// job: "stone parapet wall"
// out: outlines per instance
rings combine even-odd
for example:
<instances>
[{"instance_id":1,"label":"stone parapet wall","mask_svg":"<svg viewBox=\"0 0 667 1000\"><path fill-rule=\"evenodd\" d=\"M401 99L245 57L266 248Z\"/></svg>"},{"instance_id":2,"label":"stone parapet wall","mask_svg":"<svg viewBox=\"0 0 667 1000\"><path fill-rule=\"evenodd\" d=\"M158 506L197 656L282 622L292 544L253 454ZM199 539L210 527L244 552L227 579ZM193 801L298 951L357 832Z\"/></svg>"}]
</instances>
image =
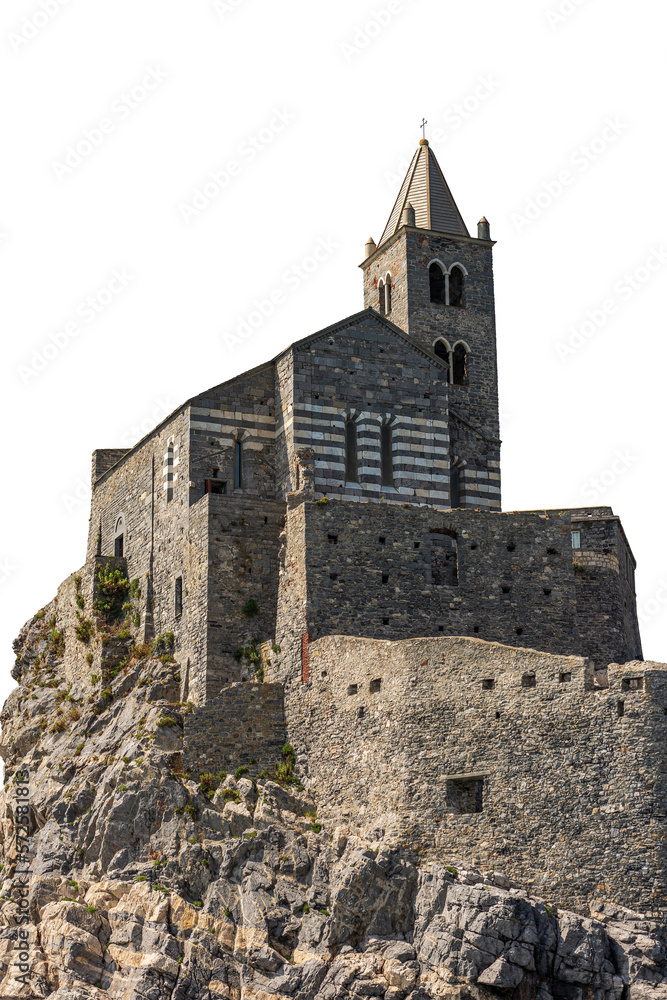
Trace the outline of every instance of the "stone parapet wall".
<instances>
[{"instance_id":1,"label":"stone parapet wall","mask_svg":"<svg viewBox=\"0 0 667 1000\"><path fill-rule=\"evenodd\" d=\"M350 502L339 500L299 502L298 494L289 501L287 551L279 596L276 637L281 646L295 653L305 631L313 638L328 634L362 635L392 639L433 635L463 635L560 654L592 656L599 665L631 659L642 653L635 640L636 606L619 574L592 566L584 573L575 572L571 537L572 523L570 511L496 512L464 510L440 510L425 506ZM612 558L605 553L607 542L602 539L597 554L602 561ZM618 524L607 518L605 532L618 531ZM596 545L594 528L588 542Z\"/></svg>"},{"instance_id":2,"label":"stone parapet wall","mask_svg":"<svg viewBox=\"0 0 667 1000\"><path fill-rule=\"evenodd\" d=\"M339 824L368 831L383 830L423 857L470 858L478 866L498 869L531 885L536 893L577 907L594 895L653 912L667 907L665 859L667 800L667 666L654 663L615 665L597 673L590 661L459 638L423 639L395 642L326 635L310 644L310 681L303 685L296 676L285 688L288 738L308 763L310 786L330 827Z\"/></svg>"}]
</instances>

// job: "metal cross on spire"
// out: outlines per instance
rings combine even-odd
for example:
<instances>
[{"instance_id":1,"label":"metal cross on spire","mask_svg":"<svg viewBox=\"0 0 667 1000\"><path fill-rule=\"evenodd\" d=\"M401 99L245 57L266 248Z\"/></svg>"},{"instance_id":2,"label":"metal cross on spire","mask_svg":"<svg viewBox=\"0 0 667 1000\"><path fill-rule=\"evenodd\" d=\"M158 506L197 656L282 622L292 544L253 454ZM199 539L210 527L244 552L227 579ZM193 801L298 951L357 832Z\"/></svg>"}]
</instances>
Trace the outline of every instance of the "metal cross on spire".
<instances>
[{"instance_id":1,"label":"metal cross on spire","mask_svg":"<svg viewBox=\"0 0 667 1000\"><path fill-rule=\"evenodd\" d=\"M427 121L424 117L420 127L422 127L423 133L423 137L425 140L425 127L428 123Z\"/></svg>"}]
</instances>

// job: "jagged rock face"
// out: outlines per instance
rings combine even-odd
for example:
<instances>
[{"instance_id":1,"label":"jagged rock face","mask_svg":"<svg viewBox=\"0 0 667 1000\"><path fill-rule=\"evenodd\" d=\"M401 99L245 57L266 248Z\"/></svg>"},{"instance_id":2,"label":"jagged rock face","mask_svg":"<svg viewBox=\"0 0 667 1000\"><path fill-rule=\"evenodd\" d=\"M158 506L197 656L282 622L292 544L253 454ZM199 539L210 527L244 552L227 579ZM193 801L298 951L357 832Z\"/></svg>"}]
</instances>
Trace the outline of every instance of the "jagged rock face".
<instances>
[{"instance_id":1,"label":"jagged rock face","mask_svg":"<svg viewBox=\"0 0 667 1000\"><path fill-rule=\"evenodd\" d=\"M40 634L37 625L22 637L20 685L3 710L3 749L9 778L0 803L0 843L4 864L0 911L0 996L130 1000L270 1000L337 1000L354 997L418 1000L441 997L558 1000L656 1000L667 997L667 954L661 924L608 905L592 908L591 917L555 910L495 873L479 873L462 863L416 868L391 841L364 842L344 828L320 829L313 800L298 783L285 787L268 778L187 776L180 771L181 720L188 707L177 703L176 666L168 657L131 661L111 682L111 698L86 700L85 691L69 690L69 701L34 664L33 640ZM30 772L29 839L17 857L15 824L20 768ZM18 955L27 953L28 979L24 985Z\"/></svg>"}]
</instances>

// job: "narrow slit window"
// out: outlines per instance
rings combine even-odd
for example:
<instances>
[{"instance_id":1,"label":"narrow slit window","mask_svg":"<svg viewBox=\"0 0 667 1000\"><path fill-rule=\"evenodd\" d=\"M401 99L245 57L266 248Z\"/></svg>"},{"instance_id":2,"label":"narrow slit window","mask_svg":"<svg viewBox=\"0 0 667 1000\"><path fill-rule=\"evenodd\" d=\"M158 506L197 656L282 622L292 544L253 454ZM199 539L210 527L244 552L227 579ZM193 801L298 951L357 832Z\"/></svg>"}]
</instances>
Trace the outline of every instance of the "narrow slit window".
<instances>
[{"instance_id":1,"label":"narrow slit window","mask_svg":"<svg viewBox=\"0 0 667 1000\"><path fill-rule=\"evenodd\" d=\"M351 483L358 483L358 478L357 436L357 427L356 422L352 419L347 419L345 427L345 454L346 476L346 482Z\"/></svg>"},{"instance_id":2,"label":"narrow slit window","mask_svg":"<svg viewBox=\"0 0 667 1000\"><path fill-rule=\"evenodd\" d=\"M117 520L114 533L114 556L120 558L124 557L125 553L125 520L123 514Z\"/></svg>"},{"instance_id":3,"label":"narrow slit window","mask_svg":"<svg viewBox=\"0 0 667 1000\"><path fill-rule=\"evenodd\" d=\"M450 465L450 504L451 508L461 508L460 472L458 466L454 465Z\"/></svg>"},{"instance_id":4,"label":"narrow slit window","mask_svg":"<svg viewBox=\"0 0 667 1000\"><path fill-rule=\"evenodd\" d=\"M394 482L393 465L393 428L388 424L381 425L381 480L383 486L393 486Z\"/></svg>"},{"instance_id":5,"label":"narrow slit window","mask_svg":"<svg viewBox=\"0 0 667 1000\"><path fill-rule=\"evenodd\" d=\"M571 532L572 540L572 548L576 550L581 549L581 534L579 530L575 530Z\"/></svg>"},{"instance_id":6,"label":"narrow slit window","mask_svg":"<svg viewBox=\"0 0 667 1000\"><path fill-rule=\"evenodd\" d=\"M240 489L243 485L243 447L241 441L235 441L235 488Z\"/></svg>"},{"instance_id":7,"label":"narrow slit window","mask_svg":"<svg viewBox=\"0 0 667 1000\"><path fill-rule=\"evenodd\" d=\"M381 279L378 284L378 307L379 311L382 315L386 314L385 284Z\"/></svg>"},{"instance_id":8,"label":"narrow slit window","mask_svg":"<svg viewBox=\"0 0 667 1000\"><path fill-rule=\"evenodd\" d=\"M385 283L385 314L388 315L390 314L392 307L392 290L391 279L387 276Z\"/></svg>"},{"instance_id":9,"label":"narrow slit window","mask_svg":"<svg viewBox=\"0 0 667 1000\"><path fill-rule=\"evenodd\" d=\"M175 616L177 617L182 614L183 606L183 594L182 577L178 577L175 581L174 604Z\"/></svg>"}]
</instances>

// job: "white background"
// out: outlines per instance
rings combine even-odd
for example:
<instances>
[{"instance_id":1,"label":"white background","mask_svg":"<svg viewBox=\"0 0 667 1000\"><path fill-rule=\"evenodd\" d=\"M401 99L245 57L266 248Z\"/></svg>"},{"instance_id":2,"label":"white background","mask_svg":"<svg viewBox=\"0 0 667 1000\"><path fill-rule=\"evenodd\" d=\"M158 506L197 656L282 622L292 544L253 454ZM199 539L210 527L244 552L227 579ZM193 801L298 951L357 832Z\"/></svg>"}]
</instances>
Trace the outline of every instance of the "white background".
<instances>
[{"instance_id":1,"label":"white background","mask_svg":"<svg viewBox=\"0 0 667 1000\"><path fill-rule=\"evenodd\" d=\"M482 213L491 221L495 249L505 510L609 503L621 517L639 562L638 597L646 658L667 660L667 539L662 516L666 483L664 430L665 362L663 303L667 262L639 274L634 292L624 279L667 248L664 190L664 13L656 2L608 0L468 0L401 0L326 4L305 0L140 0L41 0L3 0L1 19L0 308L3 343L3 511L0 544L0 695L11 689L12 640L24 623L84 561L91 454L96 447L129 446L179 402L276 354L282 347L362 308L361 260L367 236L379 239L426 115L427 133L472 234ZM286 298L245 340L232 344L240 322L276 289ZM115 270L126 273L125 286L91 323L81 303L105 290ZM197 190L233 159L240 167L223 191L212 186L200 214L187 213ZM608 299L616 311L564 357L559 349ZM338 246L305 280L287 279L322 239ZM110 129L78 165L57 166L104 118ZM61 333L70 323L79 332L68 340ZM152 92L139 89L150 70ZM264 137L251 159L253 136ZM562 170L572 182L558 190Z\"/></svg>"}]
</instances>

